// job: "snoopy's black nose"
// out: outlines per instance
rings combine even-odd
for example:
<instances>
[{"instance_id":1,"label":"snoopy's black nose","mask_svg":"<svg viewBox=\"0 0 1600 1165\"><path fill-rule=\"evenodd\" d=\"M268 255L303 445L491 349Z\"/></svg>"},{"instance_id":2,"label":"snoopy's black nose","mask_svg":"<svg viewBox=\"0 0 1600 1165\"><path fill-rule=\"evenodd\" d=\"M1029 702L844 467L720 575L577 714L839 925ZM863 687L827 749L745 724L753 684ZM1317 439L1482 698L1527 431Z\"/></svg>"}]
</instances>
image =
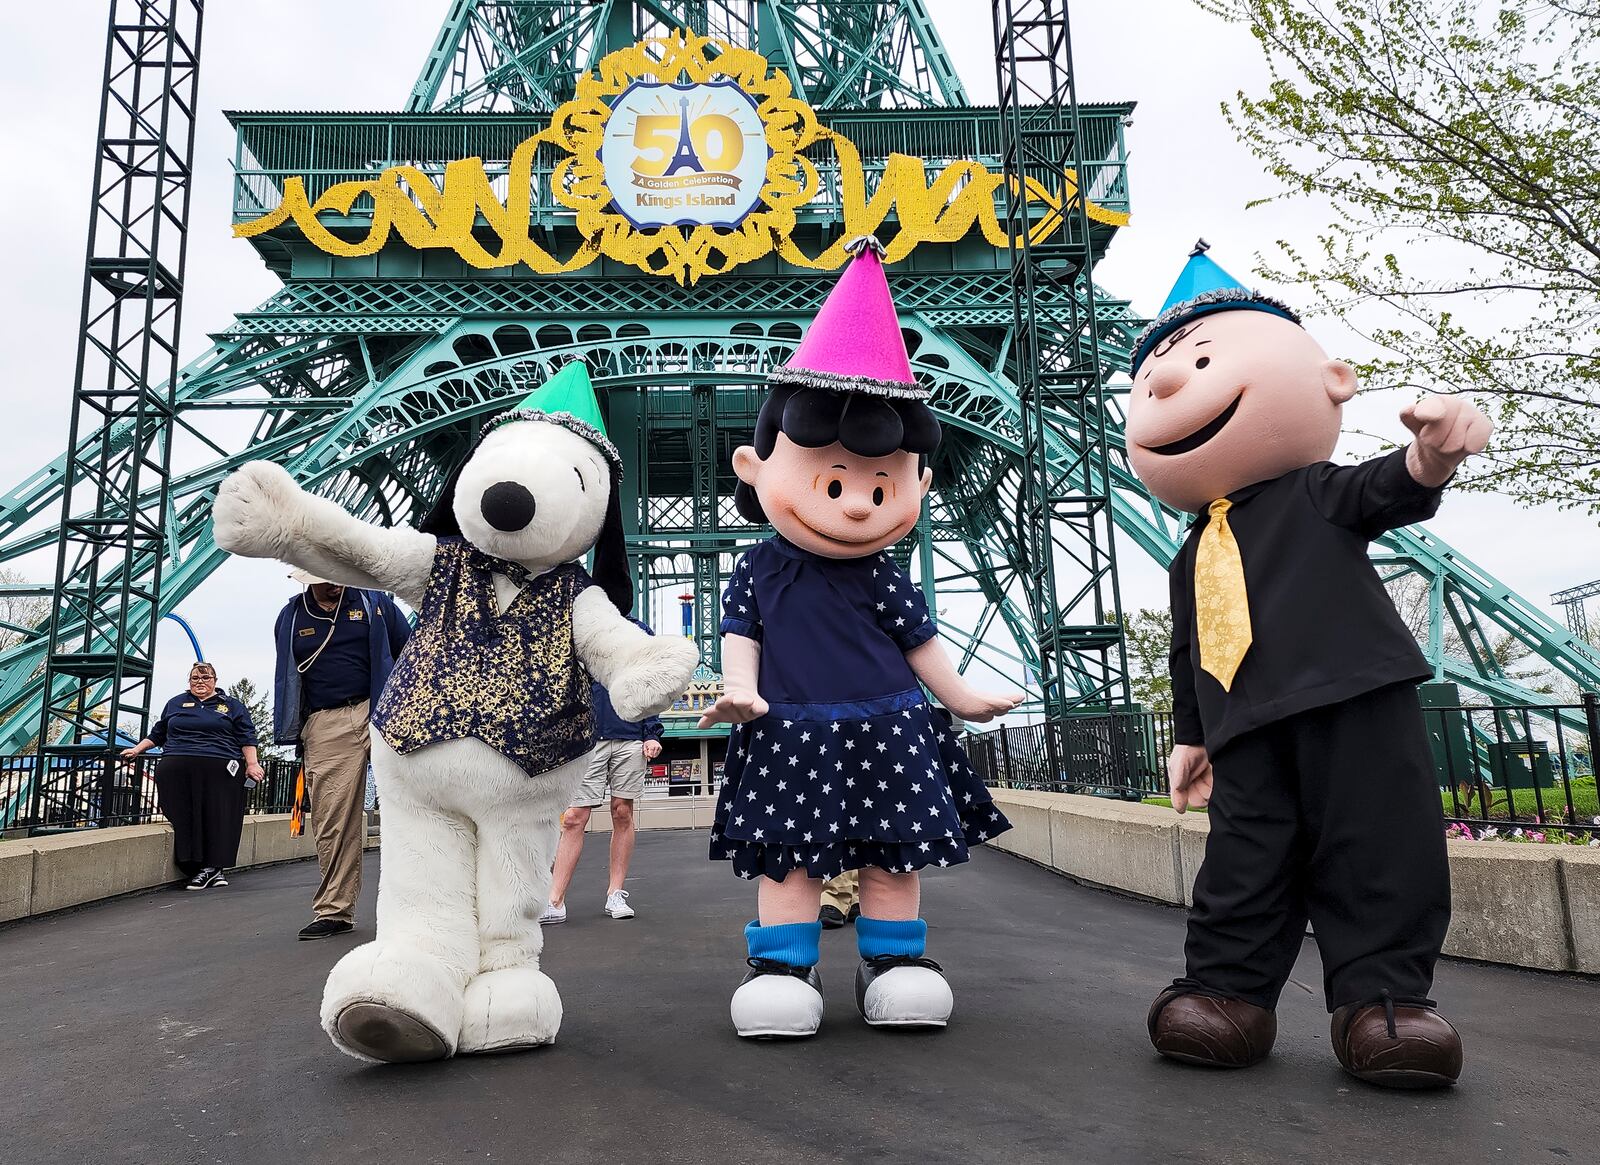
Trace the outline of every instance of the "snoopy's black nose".
<instances>
[{"instance_id":1,"label":"snoopy's black nose","mask_svg":"<svg viewBox=\"0 0 1600 1165\"><path fill-rule=\"evenodd\" d=\"M515 482L503 481L488 488L483 494L481 508L485 520L496 529L505 532L513 532L523 529L534 517L536 510L536 500L527 488Z\"/></svg>"}]
</instances>

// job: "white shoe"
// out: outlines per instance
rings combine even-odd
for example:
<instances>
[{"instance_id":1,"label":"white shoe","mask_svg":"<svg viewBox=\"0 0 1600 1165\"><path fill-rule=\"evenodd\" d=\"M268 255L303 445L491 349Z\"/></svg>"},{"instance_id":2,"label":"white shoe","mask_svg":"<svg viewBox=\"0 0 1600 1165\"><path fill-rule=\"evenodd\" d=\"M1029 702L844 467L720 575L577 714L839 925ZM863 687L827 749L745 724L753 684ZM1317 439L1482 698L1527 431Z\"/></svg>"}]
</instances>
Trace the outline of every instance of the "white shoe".
<instances>
[{"instance_id":1,"label":"white shoe","mask_svg":"<svg viewBox=\"0 0 1600 1165\"><path fill-rule=\"evenodd\" d=\"M747 960L752 968L731 998L730 1015L739 1036L746 1038L805 1038L816 1034L823 1017L824 1007L820 977L815 967L797 968L769 960L752 958Z\"/></svg>"},{"instance_id":2,"label":"white shoe","mask_svg":"<svg viewBox=\"0 0 1600 1165\"><path fill-rule=\"evenodd\" d=\"M609 895L606 900L604 910L607 915L615 919L625 919L634 917L635 911L626 903L630 893L625 890L619 890Z\"/></svg>"},{"instance_id":3,"label":"white shoe","mask_svg":"<svg viewBox=\"0 0 1600 1165\"><path fill-rule=\"evenodd\" d=\"M877 1027L945 1027L953 1008L953 995L938 963L924 957L893 956L862 961L858 968L856 983L856 996L858 1008L868 1024Z\"/></svg>"},{"instance_id":4,"label":"white shoe","mask_svg":"<svg viewBox=\"0 0 1600 1165\"><path fill-rule=\"evenodd\" d=\"M539 924L546 925L564 923L567 918L567 911L564 904L558 906L552 903L548 903L539 918Z\"/></svg>"}]
</instances>

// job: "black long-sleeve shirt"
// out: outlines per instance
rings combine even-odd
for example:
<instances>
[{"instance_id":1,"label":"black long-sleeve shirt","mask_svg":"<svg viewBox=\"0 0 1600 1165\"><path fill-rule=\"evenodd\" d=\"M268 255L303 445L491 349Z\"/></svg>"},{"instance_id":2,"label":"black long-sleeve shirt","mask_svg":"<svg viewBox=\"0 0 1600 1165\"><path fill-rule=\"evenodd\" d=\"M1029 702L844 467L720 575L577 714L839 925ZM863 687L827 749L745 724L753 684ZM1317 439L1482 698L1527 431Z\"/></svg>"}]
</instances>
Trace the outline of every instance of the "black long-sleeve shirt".
<instances>
[{"instance_id":1,"label":"black long-sleeve shirt","mask_svg":"<svg viewBox=\"0 0 1600 1165\"><path fill-rule=\"evenodd\" d=\"M1443 489L1423 487L1409 475L1403 450L1352 467L1320 462L1232 493L1227 520L1241 551L1253 639L1229 691L1198 665L1193 588L1196 548L1209 516L1198 516L1170 570L1173 634L1170 660L1176 741L1204 745L1213 755L1243 733L1309 709L1326 706L1390 684L1427 679L1433 674L1410 630L1401 619L1368 557L1368 543L1384 532L1430 518L1438 509Z\"/></svg>"}]
</instances>

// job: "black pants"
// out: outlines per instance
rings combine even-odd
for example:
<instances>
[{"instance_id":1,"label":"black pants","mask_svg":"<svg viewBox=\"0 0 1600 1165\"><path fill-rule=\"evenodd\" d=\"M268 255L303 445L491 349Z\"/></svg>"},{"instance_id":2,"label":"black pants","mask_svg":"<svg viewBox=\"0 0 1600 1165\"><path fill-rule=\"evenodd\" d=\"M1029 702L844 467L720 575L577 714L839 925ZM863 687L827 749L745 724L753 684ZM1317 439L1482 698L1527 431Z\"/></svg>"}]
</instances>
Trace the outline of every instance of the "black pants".
<instances>
[{"instance_id":1,"label":"black pants","mask_svg":"<svg viewBox=\"0 0 1600 1165\"><path fill-rule=\"evenodd\" d=\"M157 787L160 809L174 829L174 860L180 871L191 876L203 868L226 869L236 863L247 793L242 759L228 760L212 757L163 755L158 763L154 778ZM228 772L230 762L236 771Z\"/></svg>"},{"instance_id":2,"label":"black pants","mask_svg":"<svg viewBox=\"0 0 1600 1165\"><path fill-rule=\"evenodd\" d=\"M1235 739L1213 759L1214 785L1209 814L1211 830L1195 889L1186 942L1187 977L1193 984L1271 1009L1293 968L1310 919L1323 960L1327 1008L1374 999L1387 989L1395 999L1426 999L1450 918L1450 886L1441 803L1415 687L1406 683L1288 718Z\"/></svg>"}]
</instances>

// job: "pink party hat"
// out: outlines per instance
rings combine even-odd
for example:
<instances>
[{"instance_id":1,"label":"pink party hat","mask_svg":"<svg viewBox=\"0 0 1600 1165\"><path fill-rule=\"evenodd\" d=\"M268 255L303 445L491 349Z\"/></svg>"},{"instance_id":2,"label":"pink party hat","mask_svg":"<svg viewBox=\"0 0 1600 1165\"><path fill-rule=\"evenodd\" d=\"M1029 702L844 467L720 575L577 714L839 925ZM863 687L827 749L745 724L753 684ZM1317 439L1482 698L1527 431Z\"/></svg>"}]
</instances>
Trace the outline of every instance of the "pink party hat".
<instances>
[{"instance_id":1,"label":"pink party hat","mask_svg":"<svg viewBox=\"0 0 1600 1165\"><path fill-rule=\"evenodd\" d=\"M801 343L786 364L769 373L769 382L924 401L931 394L916 383L881 261L884 247L873 236L864 236L848 242L846 249L854 256L813 321Z\"/></svg>"}]
</instances>

